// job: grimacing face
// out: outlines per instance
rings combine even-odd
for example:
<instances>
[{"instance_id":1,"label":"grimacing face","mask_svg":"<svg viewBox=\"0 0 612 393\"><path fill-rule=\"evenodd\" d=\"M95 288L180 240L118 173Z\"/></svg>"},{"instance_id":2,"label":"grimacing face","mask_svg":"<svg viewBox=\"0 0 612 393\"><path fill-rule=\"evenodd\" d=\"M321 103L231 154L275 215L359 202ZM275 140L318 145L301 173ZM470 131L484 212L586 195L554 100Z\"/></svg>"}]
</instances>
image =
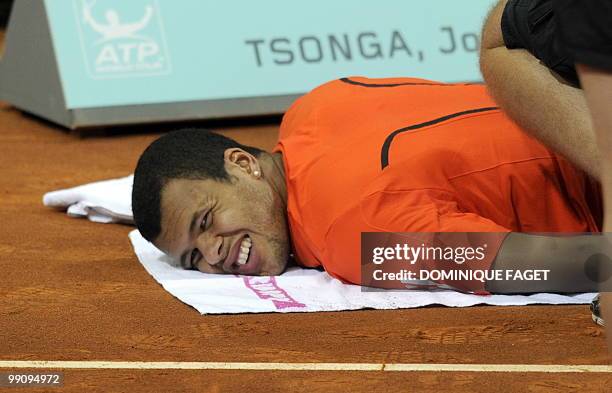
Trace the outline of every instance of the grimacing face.
<instances>
[{"instance_id":1,"label":"grimacing face","mask_svg":"<svg viewBox=\"0 0 612 393\"><path fill-rule=\"evenodd\" d=\"M205 273L254 275L279 275L285 270L289 255L289 241L284 203L267 176L262 171L261 162L247 152L237 148L225 150L225 168L230 178L229 183L212 180L173 179L167 182L161 193L161 233L153 243L186 269L199 269Z\"/></svg>"}]
</instances>

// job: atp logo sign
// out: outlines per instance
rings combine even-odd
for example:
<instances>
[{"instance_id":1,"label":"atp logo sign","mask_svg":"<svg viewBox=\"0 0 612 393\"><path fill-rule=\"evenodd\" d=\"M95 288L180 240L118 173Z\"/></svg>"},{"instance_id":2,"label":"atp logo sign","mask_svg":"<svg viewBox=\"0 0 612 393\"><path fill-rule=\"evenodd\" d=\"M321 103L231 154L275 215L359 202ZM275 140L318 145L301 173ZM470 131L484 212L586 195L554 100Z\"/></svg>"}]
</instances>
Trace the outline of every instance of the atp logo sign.
<instances>
[{"instance_id":1,"label":"atp logo sign","mask_svg":"<svg viewBox=\"0 0 612 393\"><path fill-rule=\"evenodd\" d=\"M164 28L160 7L156 0L73 0L74 4L83 52L90 76L94 78L106 78L136 76L149 76L167 74L171 72L171 65L166 44Z\"/></svg>"}]
</instances>

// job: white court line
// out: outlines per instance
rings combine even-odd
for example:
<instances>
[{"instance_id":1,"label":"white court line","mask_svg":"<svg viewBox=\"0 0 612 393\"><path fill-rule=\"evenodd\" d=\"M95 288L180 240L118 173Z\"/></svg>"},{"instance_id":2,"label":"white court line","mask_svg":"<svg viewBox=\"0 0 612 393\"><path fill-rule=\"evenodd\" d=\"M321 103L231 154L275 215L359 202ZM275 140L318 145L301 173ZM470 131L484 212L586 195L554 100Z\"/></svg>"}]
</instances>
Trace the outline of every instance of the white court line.
<instances>
[{"instance_id":1,"label":"white court line","mask_svg":"<svg viewBox=\"0 0 612 393\"><path fill-rule=\"evenodd\" d=\"M105 369L168 370L172 369L185 370L256 370L279 371L374 371L397 372L498 372L510 373L612 373L612 366L604 365L545 365L523 364L421 364L399 363L386 364L378 363L258 363L236 362L145 362L111 361L0 361L0 369L42 368L49 369Z\"/></svg>"}]
</instances>

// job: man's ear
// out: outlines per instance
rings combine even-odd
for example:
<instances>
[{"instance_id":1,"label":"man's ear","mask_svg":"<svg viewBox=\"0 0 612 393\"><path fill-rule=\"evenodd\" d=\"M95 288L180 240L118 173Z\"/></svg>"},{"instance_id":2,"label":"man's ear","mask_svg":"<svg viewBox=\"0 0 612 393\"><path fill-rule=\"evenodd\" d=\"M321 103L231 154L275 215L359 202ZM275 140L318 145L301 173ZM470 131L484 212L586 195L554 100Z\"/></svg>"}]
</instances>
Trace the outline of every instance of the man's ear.
<instances>
[{"instance_id":1,"label":"man's ear","mask_svg":"<svg viewBox=\"0 0 612 393\"><path fill-rule=\"evenodd\" d=\"M257 178L261 177L261 170L258 159L249 153L239 148L230 148L225 150L224 154L224 158L225 164L228 169L232 168L235 170L240 170L247 174L251 175Z\"/></svg>"}]
</instances>

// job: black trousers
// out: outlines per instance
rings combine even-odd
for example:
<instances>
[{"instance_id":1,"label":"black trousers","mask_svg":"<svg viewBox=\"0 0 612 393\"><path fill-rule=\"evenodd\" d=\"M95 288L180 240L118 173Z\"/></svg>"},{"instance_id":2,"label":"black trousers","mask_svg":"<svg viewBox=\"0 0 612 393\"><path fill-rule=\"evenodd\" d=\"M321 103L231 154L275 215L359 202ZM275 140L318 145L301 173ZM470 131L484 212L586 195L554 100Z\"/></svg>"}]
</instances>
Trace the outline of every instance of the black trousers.
<instances>
[{"instance_id":1,"label":"black trousers","mask_svg":"<svg viewBox=\"0 0 612 393\"><path fill-rule=\"evenodd\" d=\"M3 28L7 24L13 0L0 0L0 28Z\"/></svg>"},{"instance_id":2,"label":"black trousers","mask_svg":"<svg viewBox=\"0 0 612 393\"><path fill-rule=\"evenodd\" d=\"M518 48L527 49L550 68L572 83L579 84L575 68L576 63L583 64L612 71L612 0L509 0L504 10L502 18L502 32L506 46L511 49Z\"/></svg>"}]
</instances>

